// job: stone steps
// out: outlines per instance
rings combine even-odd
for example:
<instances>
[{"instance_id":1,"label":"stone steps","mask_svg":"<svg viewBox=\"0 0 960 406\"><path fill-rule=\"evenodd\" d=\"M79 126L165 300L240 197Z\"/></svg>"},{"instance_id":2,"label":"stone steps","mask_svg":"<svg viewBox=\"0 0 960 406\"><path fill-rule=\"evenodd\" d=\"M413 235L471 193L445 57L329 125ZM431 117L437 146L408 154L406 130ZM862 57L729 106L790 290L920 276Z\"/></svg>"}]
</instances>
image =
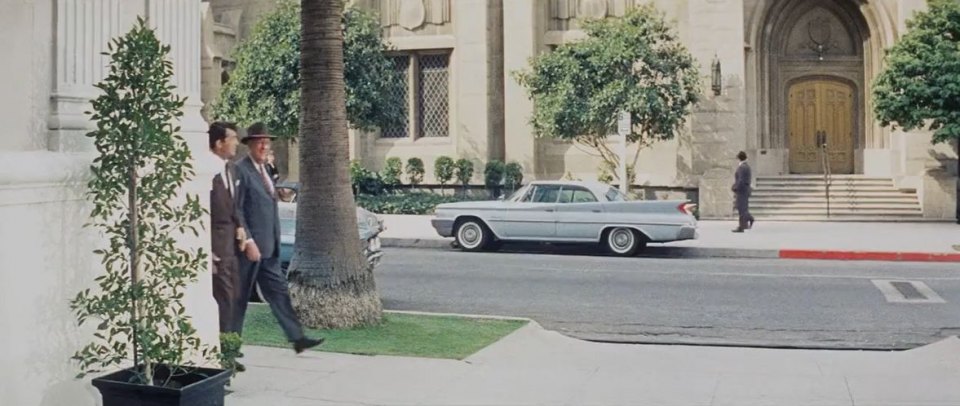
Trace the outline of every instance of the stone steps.
<instances>
[{"instance_id":1,"label":"stone steps","mask_svg":"<svg viewBox=\"0 0 960 406\"><path fill-rule=\"evenodd\" d=\"M854 175L840 175L831 177L831 183L829 189L829 218L827 214L827 189L822 175L798 175L790 176L758 177L751 201L751 211L757 219L770 220L892 221L915 221L924 217L916 192L899 190L895 187L892 179Z\"/></svg>"}]
</instances>

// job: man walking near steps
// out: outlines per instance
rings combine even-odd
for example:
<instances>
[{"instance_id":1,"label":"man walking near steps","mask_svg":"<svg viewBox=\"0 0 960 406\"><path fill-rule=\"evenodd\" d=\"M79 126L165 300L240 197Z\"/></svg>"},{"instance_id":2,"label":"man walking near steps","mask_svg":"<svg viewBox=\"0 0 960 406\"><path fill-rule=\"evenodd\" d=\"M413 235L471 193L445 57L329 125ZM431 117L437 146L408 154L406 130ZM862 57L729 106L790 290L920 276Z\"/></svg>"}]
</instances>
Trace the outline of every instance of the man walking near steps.
<instances>
[{"instance_id":1,"label":"man walking near steps","mask_svg":"<svg viewBox=\"0 0 960 406\"><path fill-rule=\"evenodd\" d=\"M740 151L736 156L740 162L735 172L735 180L734 184L731 188L735 195L735 207L738 212L739 218L739 225L733 232L741 233L745 230L751 228L755 220L749 211L749 198L752 191L751 182L752 176L751 169L747 161L747 156L744 151Z\"/></svg>"}]
</instances>

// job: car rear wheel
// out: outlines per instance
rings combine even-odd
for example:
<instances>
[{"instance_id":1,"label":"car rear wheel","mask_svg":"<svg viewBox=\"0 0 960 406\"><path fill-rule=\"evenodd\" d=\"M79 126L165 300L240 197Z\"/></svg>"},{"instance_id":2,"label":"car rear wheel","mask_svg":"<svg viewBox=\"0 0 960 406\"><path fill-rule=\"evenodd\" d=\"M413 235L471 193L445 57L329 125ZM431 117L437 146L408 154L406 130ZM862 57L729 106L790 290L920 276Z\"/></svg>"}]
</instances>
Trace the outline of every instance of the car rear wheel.
<instances>
[{"instance_id":1,"label":"car rear wheel","mask_svg":"<svg viewBox=\"0 0 960 406\"><path fill-rule=\"evenodd\" d=\"M485 248L492 239L492 235L485 225L481 221L474 219L467 219L458 224L455 235L457 244L464 250L469 251L479 251Z\"/></svg>"},{"instance_id":2,"label":"car rear wheel","mask_svg":"<svg viewBox=\"0 0 960 406\"><path fill-rule=\"evenodd\" d=\"M604 242L608 251L615 255L622 256L633 256L642 248L646 245L644 238L640 233L632 229L624 227L619 227L611 229L607 234Z\"/></svg>"}]
</instances>

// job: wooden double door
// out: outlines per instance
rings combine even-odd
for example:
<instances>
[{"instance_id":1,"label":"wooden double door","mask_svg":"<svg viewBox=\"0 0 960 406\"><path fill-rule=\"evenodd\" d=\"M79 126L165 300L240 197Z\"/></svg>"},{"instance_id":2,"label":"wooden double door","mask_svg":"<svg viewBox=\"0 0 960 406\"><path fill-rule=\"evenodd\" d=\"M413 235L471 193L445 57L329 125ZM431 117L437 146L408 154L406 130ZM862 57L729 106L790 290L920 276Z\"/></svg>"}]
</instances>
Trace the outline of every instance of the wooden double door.
<instances>
[{"instance_id":1,"label":"wooden double door","mask_svg":"<svg viewBox=\"0 0 960 406\"><path fill-rule=\"evenodd\" d=\"M791 173L802 174L823 174L828 163L831 174L852 174L854 170L854 161L855 107L854 89L851 85L838 81L819 79L796 82L788 88L788 126L789 168ZM826 148L819 146L825 140Z\"/></svg>"}]
</instances>

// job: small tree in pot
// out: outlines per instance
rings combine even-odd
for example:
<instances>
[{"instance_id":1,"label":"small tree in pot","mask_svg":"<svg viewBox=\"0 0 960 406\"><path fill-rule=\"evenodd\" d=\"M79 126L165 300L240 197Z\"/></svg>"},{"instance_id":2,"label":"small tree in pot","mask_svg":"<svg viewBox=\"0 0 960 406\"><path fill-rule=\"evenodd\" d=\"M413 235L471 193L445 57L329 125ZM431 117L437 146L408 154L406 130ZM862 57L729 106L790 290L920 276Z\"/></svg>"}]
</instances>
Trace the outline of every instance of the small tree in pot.
<instances>
[{"instance_id":1,"label":"small tree in pot","mask_svg":"<svg viewBox=\"0 0 960 406\"><path fill-rule=\"evenodd\" d=\"M177 238L188 233L198 236L197 226L205 212L197 195L183 194L181 189L194 174L190 151L174 122L180 117L185 99L172 93L173 65L167 58L171 47L161 44L143 20L139 18L137 27L109 44L110 67L107 77L95 86L103 93L92 102L92 117L98 128L89 133L99 154L92 164L93 178L88 185L88 197L93 204L90 225L96 228L110 241L108 247L94 251L101 257L105 273L96 278L99 290L82 290L70 303L80 325L90 322L97 323L96 339L74 355L81 369L80 377L112 367L132 359L133 367L93 380L103 395L105 406L114 404L137 405L146 392L153 398L169 398L171 403L150 403L180 405L180 394L214 404L223 404L223 386L229 376L227 371L197 367L196 360L214 361L215 350L202 344L182 302L186 288L208 264L204 251L181 248Z\"/></svg>"},{"instance_id":2,"label":"small tree in pot","mask_svg":"<svg viewBox=\"0 0 960 406\"><path fill-rule=\"evenodd\" d=\"M501 184L504 178L505 164L499 160L492 160L485 165L484 173L485 177L485 183L491 198L496 199L500 194Z\"/></svg>"}]
</instances>

